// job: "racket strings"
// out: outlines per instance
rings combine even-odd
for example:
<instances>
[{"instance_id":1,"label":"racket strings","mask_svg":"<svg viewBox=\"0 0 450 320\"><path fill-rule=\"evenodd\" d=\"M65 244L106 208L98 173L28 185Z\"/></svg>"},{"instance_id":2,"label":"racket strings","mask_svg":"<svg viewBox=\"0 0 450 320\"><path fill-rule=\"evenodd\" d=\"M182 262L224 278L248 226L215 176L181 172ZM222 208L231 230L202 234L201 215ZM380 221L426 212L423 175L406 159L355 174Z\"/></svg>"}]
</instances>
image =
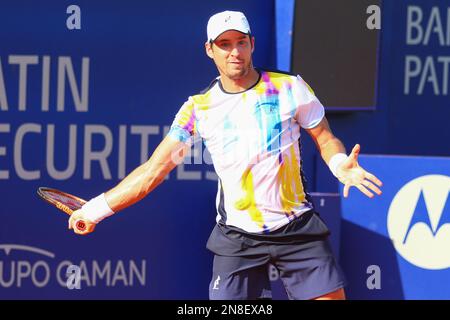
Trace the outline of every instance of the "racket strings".
<instances>
[{"instance_id":1,"label":"racket strings","mask_svg":"<svg viewBox=\"0 0 450 320\"><path fill-rule=\"evenodd\" d=\"M67 193L54 189L44 187L40 187L38 190L38 194L41 198L50 203L60 210L70 215L75 211L81 208L86 202L86 201L82 199ZM76 225L78 230L85 230L86 226L85 222L81 220L77 220Z\"/></svg>"},{"instance_id":2,"label":"racket strings","mask_svg":"<svg viewBox=\"0 0 450 320\"><path fill-rule=\"evenodd\" d=\"M65 206L69 208L73 211L80 209L85 202L85 201L59 193L53 191L47 190L43 190L42 192L45 197L54 201L61 204L63 208L63 206Z\"/></svg>"}]
</instances>

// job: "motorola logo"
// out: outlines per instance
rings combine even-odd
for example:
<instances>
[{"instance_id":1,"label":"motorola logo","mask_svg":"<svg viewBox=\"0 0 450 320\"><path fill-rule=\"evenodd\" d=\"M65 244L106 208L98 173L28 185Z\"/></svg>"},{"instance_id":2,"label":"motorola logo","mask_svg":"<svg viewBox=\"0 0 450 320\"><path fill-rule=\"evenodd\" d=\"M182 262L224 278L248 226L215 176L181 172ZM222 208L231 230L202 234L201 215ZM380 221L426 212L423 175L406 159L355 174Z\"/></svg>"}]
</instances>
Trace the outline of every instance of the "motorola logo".
<instances>
[{"instance_id":1,"label":"motorola logo","mask_svg":"<svg viewBox=\"0 0 450 320\"><path fill-rule=\"evenodd\" d=\"M415 179L404 185L396 194L389 208L387 220L388 233L398 253L409 262L416 266L426 269L436 270L450 268L450 201L449 197L450 185L450 177L445 175L426 175Z\"/></svg>"}]
</instances>

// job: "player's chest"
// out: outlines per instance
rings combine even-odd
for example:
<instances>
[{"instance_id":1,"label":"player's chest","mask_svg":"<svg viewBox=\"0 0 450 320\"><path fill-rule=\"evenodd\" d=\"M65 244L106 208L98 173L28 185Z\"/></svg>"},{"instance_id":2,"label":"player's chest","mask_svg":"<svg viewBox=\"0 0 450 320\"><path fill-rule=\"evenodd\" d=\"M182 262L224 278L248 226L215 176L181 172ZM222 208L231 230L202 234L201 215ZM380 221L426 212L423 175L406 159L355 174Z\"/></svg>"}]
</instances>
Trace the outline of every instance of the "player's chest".
<instances>
[{"instance_id":1,"label":"player's chest","mask_svg":"<svg viewBox=\"0 0 450 320\"><path fill-rule=\"evenodd\" d=\"M206 139L214 137L215 135L233 131L236 135L241 132L247 135L252 133L259 134L262 130L266 131L275 129L283 124L292 120L294 114L293 107L283 101L278 95L268 97L234 97L223 100L216 101L205 107L199 106L196 110L197 127L202 136Z\"/></svg>"}]
</instances>

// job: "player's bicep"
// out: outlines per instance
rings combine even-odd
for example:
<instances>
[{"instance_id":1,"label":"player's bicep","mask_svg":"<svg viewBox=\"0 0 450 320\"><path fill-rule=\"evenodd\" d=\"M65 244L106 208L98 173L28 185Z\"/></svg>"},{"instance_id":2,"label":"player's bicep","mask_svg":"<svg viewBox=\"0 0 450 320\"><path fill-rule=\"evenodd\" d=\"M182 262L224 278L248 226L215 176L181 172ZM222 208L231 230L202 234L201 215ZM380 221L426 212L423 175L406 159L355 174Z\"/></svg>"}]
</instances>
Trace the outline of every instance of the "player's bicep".
<instances>
[{"instance_id":1,"label":"player's bicep","mask_svg":"<svg viewBox=\"0 0 450 320\"><path fill-rule=\"evenodd\" d=\"M153 170L157 169L157 171L168 172L182 162L187 152L190 147L190 145L171 136L172 135L167 135L161 142L155 150L151 157L148 161L148 166L150 166Z\"/></svg>"}]
</instances>

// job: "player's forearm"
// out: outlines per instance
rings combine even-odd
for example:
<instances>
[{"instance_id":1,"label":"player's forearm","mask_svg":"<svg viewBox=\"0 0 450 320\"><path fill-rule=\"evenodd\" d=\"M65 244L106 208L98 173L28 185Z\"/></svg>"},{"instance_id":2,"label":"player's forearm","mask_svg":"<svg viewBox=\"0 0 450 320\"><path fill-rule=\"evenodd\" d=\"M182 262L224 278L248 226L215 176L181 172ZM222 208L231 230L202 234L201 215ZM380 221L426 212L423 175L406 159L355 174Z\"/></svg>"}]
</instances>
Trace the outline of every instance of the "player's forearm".
<instances>
[{"instance_id":1,"label":"player's forearm","mask_svg":"<svg viewBox=\"0 0 450 320\"><path fill-rule=\"evenodd\" d=\"M325 142L321 145L318 146L321 155L323 159L326 163L328 166L330 163L330 159L335 155L339 153L346 153L345 147L341 141L337 138L336 137L332 137Z\"/></svg>"},{"instance_id":2,"label":"player's forearm","mask_svg":"<svg viewBox=\"0 0 450 320\"><path fill-rule=\"evenodd\" d=\"M310 129L305 129L310 135L315 143L323 159L329 167L333 175L337 177L338 168L343 161L347 159L346 151L344 146L340 140L334 136L330 128L326 117L323 118L318 125Z\"/></svg>"},{"instance_id":3,"label":"player's forearm","mask_svg":"<svg viewBox=\"0 0 450 320\"><path fill-rule=\"evenodd\" d=\"M188 149L188 145L176 139L167 136L159 145L149 160L137 168L126 177L114 188L90 200L82 207L84 218L96 224L113 214L135 203L143 198L163 181L165 177L175 166L181 162Z\"/></svg>"},{"instance_id":4,"label":"player's forearm","mask_svg":"<svg viewBox=\"0 0 450 320\"><path fill-rule=\"evenodd\" d=\"M110 208L115 212L119 211L135 203L143 198L160 184L164 181L165 176L184 158L187 148L185 144L167 137L166 137L157 148L149 160L134 170L115 187L105 194L105 198Z\"/></svg>"},{"instance_id":5,"label":"player's forearm","mask_svg":"<svg viewBox=\"0 0 450 320\"><path fill-rule=\"evenodd\" d=\"M107 192L105 195L106 200L111 209L115 212L117 212L137 202L143 198L160 184L164 181L165 176L177 165L172 162L164 163L158 163L158 159L151 159L137 168L125 178L115 187Z\"/></svg>"}]
</instances>

